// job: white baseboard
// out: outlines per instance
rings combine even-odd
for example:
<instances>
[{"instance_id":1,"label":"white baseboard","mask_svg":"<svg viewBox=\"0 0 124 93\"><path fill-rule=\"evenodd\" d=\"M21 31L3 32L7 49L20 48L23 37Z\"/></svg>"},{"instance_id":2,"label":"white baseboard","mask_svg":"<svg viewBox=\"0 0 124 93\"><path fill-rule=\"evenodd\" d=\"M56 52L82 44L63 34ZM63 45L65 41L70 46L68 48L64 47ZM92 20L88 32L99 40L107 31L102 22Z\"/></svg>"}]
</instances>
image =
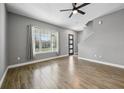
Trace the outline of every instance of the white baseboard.
<instances>
[{"instance_id":1,"label":"white baseboard","mask_svg":"<svg viewBox=\"0 0 124 93\"><path fill-rule=\"evenodd\" d=\"M105 62L96 60L89 59L80 57L77 58L80 59L85 60L91 62L98 63L111 66L120 68L124 69L124 66L122 65L114 64L109 62Z\"/></svg>"},{"instance_id":2,"label":"white baseboard","mask_svg":"<svg viewBox=\"0 0 124 93\"><path fill-rule=\"evenodd\" d=\"M2 86L2 84L4 80L8 70L8 67L7 67L0 81L0 89Z\"/></svg>"},{"instance_id":3,"label":"white baseboard","mask_svg":"<svg viewBox=\"0 0 124 93\"><path fill-rule=\"evenodd\" d=\"M54 59L60 58L68 56L69 55L60 55L62 56L57 56L48 58L37 60L27 62L23 63L16 64L12 65L9 65L8 68L13 68L21 66L27 65L40 62L46 61Z\"/></svg>"}]
</instances>

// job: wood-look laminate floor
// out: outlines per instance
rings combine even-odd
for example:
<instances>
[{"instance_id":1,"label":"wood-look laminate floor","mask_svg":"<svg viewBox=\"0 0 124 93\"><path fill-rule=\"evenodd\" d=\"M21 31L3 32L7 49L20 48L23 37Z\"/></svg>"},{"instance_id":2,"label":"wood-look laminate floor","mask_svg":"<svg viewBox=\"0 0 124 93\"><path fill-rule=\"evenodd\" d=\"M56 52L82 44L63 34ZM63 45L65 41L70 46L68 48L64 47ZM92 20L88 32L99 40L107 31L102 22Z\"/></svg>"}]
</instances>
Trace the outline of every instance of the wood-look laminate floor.
<instances>
[{"instance_id":1,"label":"wood-look laminate floor","mask_svg":"<svg viewBox=\"0 0 124 93\"><path fill-rule=\"evenodd\" d=\"M67 89L67 88L71 89L76 88L76 89L81 88L92 88L90 89L97 88L124 88L124 69L121 69L105 65L94 63L82 60L78 60L76 56L69 56L71 57L66 57L52 60L38 63L24 66L16 68L10 69L9 70L5 78L2 88L15 88L13 89L20 88L18 89L27 88L33 88L53 89L57 89L55 88L62 89Z\"/></svg>"}]
</instances>

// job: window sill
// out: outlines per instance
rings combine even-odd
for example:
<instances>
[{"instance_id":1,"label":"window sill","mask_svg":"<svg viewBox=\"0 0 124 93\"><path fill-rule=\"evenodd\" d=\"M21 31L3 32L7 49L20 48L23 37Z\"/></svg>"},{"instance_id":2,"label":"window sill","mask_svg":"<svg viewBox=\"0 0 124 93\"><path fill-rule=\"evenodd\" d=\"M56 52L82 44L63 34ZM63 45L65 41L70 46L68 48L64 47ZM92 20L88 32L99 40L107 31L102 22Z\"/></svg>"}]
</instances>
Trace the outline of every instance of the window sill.
<instances>
[{"instance_id":1,"label":"window sill","mask_svg":"<svg viewBox=\"0 0 124 93\"><path fill-rule=\"evenodd\" d=\"M33 54L35 55L40 54L44 54L53 53L57 53L59 51L54 51L52 52L37 52Z\"/></svg>"}]
</instances>

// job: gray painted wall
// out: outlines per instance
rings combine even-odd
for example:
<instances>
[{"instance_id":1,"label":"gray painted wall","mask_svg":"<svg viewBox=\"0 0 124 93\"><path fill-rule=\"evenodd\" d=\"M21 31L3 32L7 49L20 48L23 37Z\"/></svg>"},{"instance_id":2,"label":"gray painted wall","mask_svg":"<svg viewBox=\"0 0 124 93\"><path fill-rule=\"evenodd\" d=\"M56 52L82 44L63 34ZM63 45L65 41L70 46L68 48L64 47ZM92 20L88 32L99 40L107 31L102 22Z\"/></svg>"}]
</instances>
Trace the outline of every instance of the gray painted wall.
<instances>
[{"instance_id":1,"label":"gray painted wall","mask_svg":"<svg viewBox=\"0 0 124 93\"><path fill-rule=\"evenodd\" d=\"M17 61L17 57L21 57L21 61L19 62L23 63L21 62L26 62L26 49L27 37L27 33L26 29L27 25L31 24L37 26L38 26L45 30L55 31L59 31L60 33L60 55L64 55L68 54L68 34L74 34L75 40L75 51L77 51L77 32L76 32L69 30L59 27L43 22L37 20L22 16L11 13L8 13L8 34L9 42L8 40L9 46L9 65L15 64L19 63ZM35 58L37 59L41 59L50 57L57 56L56 53L48 53L44 54L37 54Z\"/></svg>"},{"instance_id":2,"label":"gray painted wall","mask_svg":"<svg viewBox=\"0 0 124 93\"><path fill-rule=\"evenodd\" d=\"M103 17L98 18L94 20L87 25L89 26L85 28L84 31L79 34L80 38L79 39L79 57L90 59L102 61L109 62L115 64L124 65L124 10L120 10L120 11L115 12L111 14L103 16ZM102 24L99 24L99 21L102 21Z\"/></svg>"},{"instance_id":3,"label":"gray painted wall","mask_svg":"<svg viewBox=\"0 0 124 93\"><path fill-rule=\"evenodd\" d=\"M6 47L7 49L6 44L6 9L4 4L0 3L0 81L1 79L3 74L7 66L7 58Z\"/></svg>"}]
</instances>

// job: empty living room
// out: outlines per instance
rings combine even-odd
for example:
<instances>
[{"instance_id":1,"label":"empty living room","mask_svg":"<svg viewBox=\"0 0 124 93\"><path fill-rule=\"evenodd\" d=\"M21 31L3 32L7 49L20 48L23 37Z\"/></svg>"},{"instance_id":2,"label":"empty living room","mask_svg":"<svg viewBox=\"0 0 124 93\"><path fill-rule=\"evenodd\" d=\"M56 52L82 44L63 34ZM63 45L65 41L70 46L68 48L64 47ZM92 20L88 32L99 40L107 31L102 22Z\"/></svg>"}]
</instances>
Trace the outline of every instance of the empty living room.
<instances>
[{"instance_id":1,"label":"empty living room","mask_svg":"<svg viewBox=\"0 0 124 93\"><path fill-rule=\"evenodd\" d=\"M74 2L66 3L29 3L13 3L8 2L4 3L0 3L0 90L6 89L82 89L124 89L124 3L106 3L84 2L78 2Z\"/></svg>"}]
</instances>

